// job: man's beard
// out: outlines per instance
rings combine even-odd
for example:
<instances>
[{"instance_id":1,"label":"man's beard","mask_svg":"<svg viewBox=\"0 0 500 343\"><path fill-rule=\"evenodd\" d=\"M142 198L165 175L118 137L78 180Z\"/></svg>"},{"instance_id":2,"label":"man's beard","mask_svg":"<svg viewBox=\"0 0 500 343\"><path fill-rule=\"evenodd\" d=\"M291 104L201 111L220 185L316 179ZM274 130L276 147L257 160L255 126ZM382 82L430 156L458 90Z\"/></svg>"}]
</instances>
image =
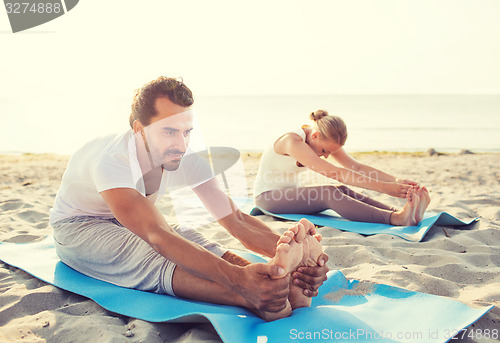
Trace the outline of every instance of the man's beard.
<instances>
[{"instance_id":1,"label":"man's beard","mask_svg":"<svg viewBox=\"0 0 500 343\"><path fill-rule=\"evenodd\" d=\"M163 168L168 171L174 171L178 169L180 165L180 160L176 161L170 161L162 164Z\"/></svg>"},{"instance_id":2,"label":"man's beard","mask_svg":"<svg viewBox=\"0 0 500 343\"><path fill-rule=\"evenodd\" d=\"M174 171L178 169L180 164L183 157L173 160L169 159L168 155L171 154L183 155L185 153L184 152L176 150L169 150L161 154L158 152L156 152L156 156L163 156L155 161L155 165L159 166L161 165L165 170L170 171ZM152 160L155 160L154 156Z\"/></svg>"}]
</instances>

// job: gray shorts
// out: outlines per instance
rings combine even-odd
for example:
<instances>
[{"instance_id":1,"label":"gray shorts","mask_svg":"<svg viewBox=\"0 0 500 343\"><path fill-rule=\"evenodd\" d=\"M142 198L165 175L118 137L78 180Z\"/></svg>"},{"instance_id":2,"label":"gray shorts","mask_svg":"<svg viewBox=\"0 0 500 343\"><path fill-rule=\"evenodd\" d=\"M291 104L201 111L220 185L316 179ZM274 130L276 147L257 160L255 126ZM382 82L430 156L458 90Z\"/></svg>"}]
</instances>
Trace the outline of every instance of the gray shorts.
<instances>
[{"instance_id":1,"label":"gray shorts","mask_svg":"<svg viewBox=\"0 0 500 343\"><path fill-rule=\"evenodd\" d=\"M124 287L173 295L172 278L176 265L158 253L147 243L139 237L121 225L116 219L87 216L79 216L60 220L53 225L54 238L56 251L61 261L76 270L88 276ZM210 241L194 230L181 230L179 226L173 226L174 230L183 237L205 248L209 251L220 257L227 251L218 244Z\"/></svg>"}]
</instances>

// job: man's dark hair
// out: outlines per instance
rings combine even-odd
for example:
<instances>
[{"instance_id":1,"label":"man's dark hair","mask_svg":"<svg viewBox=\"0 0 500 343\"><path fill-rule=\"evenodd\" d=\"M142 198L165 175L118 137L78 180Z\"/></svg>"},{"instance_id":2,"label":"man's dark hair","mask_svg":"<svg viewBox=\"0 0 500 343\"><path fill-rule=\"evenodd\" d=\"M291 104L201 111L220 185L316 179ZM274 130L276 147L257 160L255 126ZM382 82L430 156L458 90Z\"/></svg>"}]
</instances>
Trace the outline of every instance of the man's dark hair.
<instances>
[{"instance_id":1,"label":"man's dark hair","mask_svg":"<svg viewBox=\"0 0 500 343\"><path fill-rule=\"evenodd\" d=\"M161 76L154 80L148 83L136 90L131 108L132 109L129 121L131 127L133 127L133 121L138 120L145 126L149 125L152 118L159 114L156 112L155 103L157 98L167 98L175 104L185 107L191 106L194 102L191 90L181 81L177 79Z\"/></svg>"}]
</instances>

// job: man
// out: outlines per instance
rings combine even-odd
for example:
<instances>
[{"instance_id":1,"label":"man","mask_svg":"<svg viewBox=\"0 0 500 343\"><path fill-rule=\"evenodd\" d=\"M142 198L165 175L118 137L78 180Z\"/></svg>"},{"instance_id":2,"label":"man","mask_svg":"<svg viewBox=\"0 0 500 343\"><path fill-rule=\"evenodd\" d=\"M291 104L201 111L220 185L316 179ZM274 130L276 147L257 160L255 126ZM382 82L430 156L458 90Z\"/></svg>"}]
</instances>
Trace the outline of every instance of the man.
<instances>
[{"instance_id":1,"label":"man","mask_svg":"<svg viewBox=\"0 0 500 343\"><path fill-rule=\"evenodd\" d=\"M263 222L240 211L226 194L220 190L205 161L189 151L188 146L193 127L192 94L184 83L172 78L161 77L138 89L133 101L130 122L132 129L124 134L99 138L88 143L75 153L70 160L50 215L50 223L53 228L56 250L62 261L82 273L121 286L162 293L208 302L245 307L267 320L277 319L290 314L288 301L290 277L278 264L250 263L205 238L195 231L169 225L154 204L168 188L189 185L219 223L248 248L269 257L275 256L278 243L288 243L287 238L274 233ZM318 288L326 278L328 256L324 254L318 259L318 267L302 267L303 273L293 272L293 284L303 288L306 296L316 296ZM314 225L303 220L301 225L296 225L286 234L300 243L306 232L315 234Z\"/></svg>"}]
</instances>

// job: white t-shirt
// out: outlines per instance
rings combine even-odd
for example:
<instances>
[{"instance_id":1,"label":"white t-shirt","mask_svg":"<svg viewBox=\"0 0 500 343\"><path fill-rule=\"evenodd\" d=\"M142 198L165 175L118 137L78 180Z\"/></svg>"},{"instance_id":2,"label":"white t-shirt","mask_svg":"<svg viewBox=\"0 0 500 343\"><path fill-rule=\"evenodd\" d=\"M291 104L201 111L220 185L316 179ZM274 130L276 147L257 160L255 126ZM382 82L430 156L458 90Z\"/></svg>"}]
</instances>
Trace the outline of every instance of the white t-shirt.
<instances>
[{"instance_id":1,"label":"white t-shirt","mask_svg":"<svg viewBox=\"0 0 500 343\"><path fill-rule=\"evenodd\" d=\"M299 186L299 174L307 170L307 168L297 166L297 161L292 157L276 153L274 149L274 145L277 140L275 140L263 152L254 185L254 195L257 196L269 190L279 189ZM301 128L297 130L289 131L298 134L305 142L306 135L303 129Z\"/></svg>"},{"instance_id":2,"label":"white t-shirt","mask_svg":"<svg viewBox=\"0 0 500 343\"><path fill-rule=\"evenodd\" d=\"M113 214L99 193L108 189L121 188L131 188L136 190L146 197L142 172L138 162L134 131L130 130L125 133L98 138L87 143L72 156L62 179L61 185L56 197L54 205L50 212L50 226L60 220L75 216L94 216L112 218ZM163 171L162 178L158 192L147 197L154 203L165 193L167 188L188 186L193 188L211 179L213 175L210 165L196 154L188 150L182 160L178 169L174 171Z\"/></svg>"}]
</instances>

